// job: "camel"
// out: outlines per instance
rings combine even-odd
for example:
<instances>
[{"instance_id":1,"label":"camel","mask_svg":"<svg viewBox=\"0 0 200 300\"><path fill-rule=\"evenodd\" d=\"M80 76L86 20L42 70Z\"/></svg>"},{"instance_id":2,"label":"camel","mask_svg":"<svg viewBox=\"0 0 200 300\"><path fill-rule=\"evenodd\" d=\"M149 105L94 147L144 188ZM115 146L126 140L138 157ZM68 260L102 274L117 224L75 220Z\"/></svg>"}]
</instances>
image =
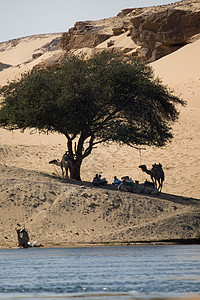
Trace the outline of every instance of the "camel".
<instances>
[{"instance_id":1,"label":"camel","mask_svg":"<svg viewBox=\"0 0 200 300\"><path fill-rule=\"evenodd\" d=\"M151 180L153 181L155 188L157 188L158 191L161 192L163 184L164 178L164 172L162 168L162 166L159 162L159 164L154 164L152 165L152 169L150 170L147 169L146 165L140 165L139 168L141 168L143 172L145 172L151 176ZM157 186L157 182L158 184L158 189Z\"/></svg>"},{"instance_id":2,"label":"camel","mask_svg":"<svg viewBox=\"0 0 200 300\"><path fill-rule=\"evenodd\" d=\"M69 178L68 173L68 171L71 172L71 168L72 164L70 158L68 154L68 152L66 152L62 157L61 161L60 161L57 159L56 159L49 161L49 164L53 164L61 167L62 172L62 176L64 176L62 177ZM65 177L64 174L64 168L65 170Z\"/></svg>"},{"instance_id":3,"label":"camel","mask_svg":"<svg viewBox=\"0 0 200 300\"><path fill-rule=\"evenodd\" d=\"M144 183L140 184L136 182L135 183L134 182L132 186L128 186L126 185L122 182L118 187L119 190L127 192L138 193L149 194L154 195L158 195L159 193L157 189L156 190L153 186L149 187L151 186L146 186L146 184Z\"/></svg>"}]
</instances>

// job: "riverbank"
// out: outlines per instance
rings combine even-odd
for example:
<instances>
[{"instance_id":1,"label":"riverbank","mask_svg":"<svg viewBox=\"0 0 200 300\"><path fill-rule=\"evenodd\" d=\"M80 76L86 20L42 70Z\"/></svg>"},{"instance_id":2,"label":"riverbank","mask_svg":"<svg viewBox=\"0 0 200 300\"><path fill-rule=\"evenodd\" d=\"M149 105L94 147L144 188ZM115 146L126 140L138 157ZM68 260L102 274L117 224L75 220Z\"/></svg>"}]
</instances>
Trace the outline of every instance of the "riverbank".
<instances>
[{"instance_id":1,"label":"riverbank","mask_svg":"<svg viewBox=\"0 0 200 300\"><path fill-rule=\"evenodd\" d=\"M9 248L16 247L18 242L17 239L16 229L24 227L28 229L30 242L36 241L46 248L49 247L88 246L141 243L165 243L183 241L199 238L200 218L200 199L178 196L170 194L162 193L158 196L154 196L142 194L136 194L118 191L112 184L105 187L95 187L89 182L78 182L69 180L43 173L10 166L0 165L0 183L1 184L0 197L1 201L0 212L1 217L0 226L1 235L0 248Z\"/></svg>"}]
</instances>

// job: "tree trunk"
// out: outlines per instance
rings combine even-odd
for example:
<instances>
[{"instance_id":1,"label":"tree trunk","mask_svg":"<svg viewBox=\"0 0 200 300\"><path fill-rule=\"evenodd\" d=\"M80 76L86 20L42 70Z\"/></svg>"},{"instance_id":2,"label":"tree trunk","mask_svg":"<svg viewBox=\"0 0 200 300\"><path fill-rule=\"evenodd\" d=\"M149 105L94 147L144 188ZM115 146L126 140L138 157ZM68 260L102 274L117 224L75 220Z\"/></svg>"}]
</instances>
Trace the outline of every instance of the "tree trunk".
<instances>
[{"instance_id":1,"label":"tree trunk","mask_svg":"<svg viewBox=\"0 0 200 300\"><path fill-rule=\"evenodd\" d=\"M70 178L73 179L80 181L81 181L80 173L81 161L79 164L76 160L75 162L72 162L72 166L71 171Z\"/></svg>"}]
</instances>

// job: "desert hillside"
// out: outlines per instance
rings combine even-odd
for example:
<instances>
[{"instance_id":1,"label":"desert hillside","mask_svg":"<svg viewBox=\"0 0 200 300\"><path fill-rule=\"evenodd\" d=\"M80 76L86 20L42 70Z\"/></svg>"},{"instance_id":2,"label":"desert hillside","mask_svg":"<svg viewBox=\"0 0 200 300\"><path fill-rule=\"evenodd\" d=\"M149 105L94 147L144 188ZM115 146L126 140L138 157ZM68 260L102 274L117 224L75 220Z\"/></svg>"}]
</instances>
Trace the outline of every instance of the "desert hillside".
<instances>
[{"instance_id":1,"label":"desert hillside","mask_svg":"<svg viewBox=\"0 0 200 300\"><path fill-rule=\"evenodd\" d=\"M45 245L63 245L77 243L98 243L119 241L123 242L168 240L172 239L195 238L199 236L200 228L200 211L199 207L200 191L200 158L199 154L200 142L200 63L199 58L200 40L197 32L191 31L196 36L190 37L186 33L184 42L176 50L151 63L156 76L159 76L168 87L187 101L187 107L180 107L180 118L173 128L174 138L172 142L162 149L148 148L138 150L124 146L120 147L113 144L98 146L83 163L81 171L82 183L62 180L60 167L49 165L49 160L61 157L66 148L66 141L64 136L56 134L45 135L36 133L32 134L28 131L22 134L18 131L10 132L0 128L0 213L1 247L8 247L16 245L17 241L15 229L20 226L26 226L30 233L31 240L36 240ZM66 50L60 49L60 41L67 35L56 34L32 36L6 42L0 44L0 86L6 85L7 81L19 77L21 73L29 70L37 64L45 64L48 60L57 61L68 52L81 52L83 48L79 48L74 31L83 30L80 35L82 40L87 37L84 30L91 31L96 44L83 45L86 52L98 51L98 49L107 48L110 41L125 54L144 53L144 47L140 45L140 51L130 33L135 30L125 27L125 17L128 25L133 26L133 17L138 18L145 17L146 22L157 13L163 15L166 9L187 10L191 20L192 11L199 12L199 1L183 0L171 6L161 6L152 8L124 10L116 17L98 21L93 21L82 29L83 23L77 23L67 34L76 47ZM147 195L126 193L120 192L111 185L103 189L91 186L90 182L96 173L100 173L107 178L108 182L112 183L114 175L120 177L127 175L142 182L150 178L137 167L141 164L146 164L149 169L154 162L162 163L165 174L163 193L155 197ZM104 41L98 38L93 28L104 27ZM151 53L159 53L155 48Z\"/></svg>"},{"instance_id":2,"label":"desert hillside","mask_svg":"<svg viewBox=\"0 0 200 300\"><path fill-rule=\"evenodd\" d=\"M61 35L63 34L42 34L40 35L29 36L22 38L16 39L5 42L0 43L0 61L1 65L0 74L0 84L1 86L5 85L8 81L13 80L19 78L20 74L28 71L32 69L36 65L40 63L51 56L61 51L60 45Z\"/></svg>"}]
</instances>

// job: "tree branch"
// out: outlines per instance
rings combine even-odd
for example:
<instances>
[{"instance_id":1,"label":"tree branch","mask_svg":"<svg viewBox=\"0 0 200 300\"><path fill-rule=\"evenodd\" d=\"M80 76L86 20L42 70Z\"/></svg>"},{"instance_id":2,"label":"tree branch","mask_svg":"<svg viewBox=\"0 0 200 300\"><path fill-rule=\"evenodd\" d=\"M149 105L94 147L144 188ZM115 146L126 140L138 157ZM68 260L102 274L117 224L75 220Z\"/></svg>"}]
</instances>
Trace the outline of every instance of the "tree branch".
<instances>
[{"instance_id":1,"label":"tree branch","mask_svg":"<svg viewBox=\"0 0 200 300\"><path fill-rule=\"evenodd\" d=\"M74 155L72 147L72 140L74 139L70 138L69 134L65 133L65 135L67 139L67 146L69 153L70 158L72 162L73 161L74 163L75 159L74 161Z\"/></svg>"},{"instance_id":2,"label":"tree branch","mask_svg":"<svg viewBox=\"0 0 200 300\"><path fill-rule=\"evenodd\" d=\"M95 130L92 131L93 135L96 131L97 132L111 119L116 115L116 113L120 112L123 108L127 106L128 104L132 99L128 99L118 108L117 108L111 113L97 126Z\"/></svg>"},{"instance_id":3,"label":"tree branch","mask_svg":"<svg viewBox=\"0 0 200 300\"><path fill-rule=\"evenodd\" d=\"M93 134L90 138L89 145L84 152L84 155L83 153L82 158L84 158L91 154L93 147L94 143L93 145L94 137L94 136Z\"/></svg>"},{"instance_id":4,"label":"tree branch","mask_svg":"<svg viewBox=\"0 0 200 300\"><path fill-rule=\"evenodd\" d=\"M128 143L127 145L135 149L140 151L141 150L146 150L146 148L142 148L134 146Z\"/></svg>"}]
</instances>

